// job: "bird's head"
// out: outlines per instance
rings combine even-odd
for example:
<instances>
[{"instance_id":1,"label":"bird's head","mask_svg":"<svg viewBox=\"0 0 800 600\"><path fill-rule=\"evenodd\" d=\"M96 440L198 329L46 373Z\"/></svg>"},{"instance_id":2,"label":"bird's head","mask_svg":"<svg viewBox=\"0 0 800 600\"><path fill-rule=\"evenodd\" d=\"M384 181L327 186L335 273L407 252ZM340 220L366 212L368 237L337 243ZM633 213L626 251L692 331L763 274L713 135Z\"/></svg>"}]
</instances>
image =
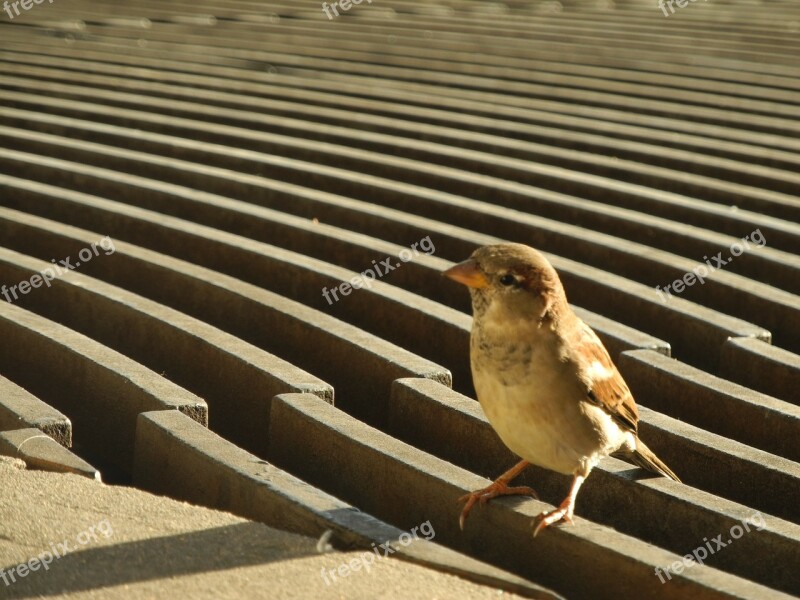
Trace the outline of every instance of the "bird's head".
<instances>
[{"instance_id":1,"label":"bird's head","mask_svg":"<svg viewBox=\"0 0 800 600\"><path fill-rule=\"evenodd\" d=\"M540 321L548 316L554 319L567 303L562 284L554 268L541 253L526 245L507 243L484 246L478 249L466 260L445 271L444 275L453 280L466 285L471 293L474 315L477 320L487 313L497 313L502 318L513 318Z\"/></svg>"}]
</instances>

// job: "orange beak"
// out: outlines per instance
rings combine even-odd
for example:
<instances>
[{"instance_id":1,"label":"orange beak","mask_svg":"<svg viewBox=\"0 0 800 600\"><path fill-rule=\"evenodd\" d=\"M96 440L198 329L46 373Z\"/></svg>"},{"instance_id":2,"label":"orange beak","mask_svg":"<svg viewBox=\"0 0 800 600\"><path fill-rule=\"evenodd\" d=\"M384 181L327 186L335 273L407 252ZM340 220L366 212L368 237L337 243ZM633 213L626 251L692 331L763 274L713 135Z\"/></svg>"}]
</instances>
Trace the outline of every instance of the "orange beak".
<instances>
[{"instance_id":1,"label":"orange beak","mask_svg":"<svg viewBox=\"0 0 800 600\"><path fill-rule=\"evenodd\" d=\"M476 261L472 259L468 259L460 263L443 272L443 275L453 280L469 287L478 289L488 287L489 283L484 275L481 271Z\"/></svg>"}]
</instances>

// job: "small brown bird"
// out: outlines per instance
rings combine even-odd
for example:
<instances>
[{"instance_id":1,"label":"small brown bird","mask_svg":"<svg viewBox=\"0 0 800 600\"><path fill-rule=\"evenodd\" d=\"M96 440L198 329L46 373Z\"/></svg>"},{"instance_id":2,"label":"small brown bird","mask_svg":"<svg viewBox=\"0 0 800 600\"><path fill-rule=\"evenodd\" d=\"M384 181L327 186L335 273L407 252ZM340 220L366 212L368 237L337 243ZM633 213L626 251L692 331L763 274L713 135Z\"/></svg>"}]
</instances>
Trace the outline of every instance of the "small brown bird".
<instances>
[{"instance_id":1,"label":"small brown bird","mask_svg":"<svg viewBox=\"0 0 800 600\"><path fill-rule=\"evenodd\" d=\"M561 473L574 475L569 494L557 509L539 515L534 522L534 537L547 526L562 521L571 522L579 487L601 458L616 453L637 465L677 481L681 481L637 436L638 411L630 391L598 337L571 309L556 271L541 253L523 244L499 244L481 247L467 260L445 271L444 275L469 287L474 316L471 334L471 368L478 399L490 423L504 443L523 460L502 475L489 486L459 499L466 502L460 517L461 527L476 501L483 503L496 496L521 494L537 496L530 487L509 487L509 483L530 463Z\"/></svg>"}]
</instances>

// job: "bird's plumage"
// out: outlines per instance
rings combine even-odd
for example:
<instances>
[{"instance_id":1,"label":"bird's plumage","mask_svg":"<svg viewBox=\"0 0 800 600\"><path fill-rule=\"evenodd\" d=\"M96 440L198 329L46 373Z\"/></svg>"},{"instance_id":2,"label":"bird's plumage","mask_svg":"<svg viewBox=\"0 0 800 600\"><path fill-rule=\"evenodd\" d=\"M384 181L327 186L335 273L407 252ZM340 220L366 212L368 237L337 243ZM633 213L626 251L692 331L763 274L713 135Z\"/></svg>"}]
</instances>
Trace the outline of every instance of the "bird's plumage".
<instances>
[{"instance_id":1,"label":"bird's plumage","mask_svg":"<svg viewBox=\"0 0 800 600\"><path fill-rule=\"evenodd\" d=\"M480 248L466 261L447 271L446 275L468 286L471 293L474 317L470 341L473 379L479 400L491 424L505 444L525 461L559 472L573 474L576 482L567 500L573 502L580 484L600 459L616 452L637 464L678 481L678 477L638 439L638 411L633 396L597 335L572 311L557 272L540 252L520 244L499 244ZM571 517L572 504L562 516Z\"/></svg>"}]
</instances>

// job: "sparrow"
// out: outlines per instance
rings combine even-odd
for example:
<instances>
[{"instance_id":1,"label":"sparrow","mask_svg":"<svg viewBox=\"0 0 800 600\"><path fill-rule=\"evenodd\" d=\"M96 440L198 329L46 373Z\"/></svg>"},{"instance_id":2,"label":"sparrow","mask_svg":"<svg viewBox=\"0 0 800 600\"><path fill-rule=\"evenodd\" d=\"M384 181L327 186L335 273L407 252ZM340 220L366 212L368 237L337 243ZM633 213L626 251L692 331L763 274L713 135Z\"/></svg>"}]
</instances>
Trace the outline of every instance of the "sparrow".
<instances>
[{"instance_id":1,"label":"sparrow","mask_svg":"<svg viewBox=\"0 0 800 600\"><path fill-rule=\"evenodd\" d=\"M614 454L648 470L679 482L679 478L639 438L637 432L638 410L631 393L596 333L572 311L557 272L540 252L523 244L505 243L480 247L468 259L445 271L443 275L468 287L472 300L473 320L470 338L471 371L478 400L490 423L506 446L522 460L487 487L461 497L458 502L465 502L459 521L461 528L473 505L501 495L537 495L531 487L509 487L509 483L530 464L573 476L569 493L557 509L540 514L533 522L533 537L552 524L572 521L577 494L583 482L602 458Z\"/></svg>"}]
</instances>

